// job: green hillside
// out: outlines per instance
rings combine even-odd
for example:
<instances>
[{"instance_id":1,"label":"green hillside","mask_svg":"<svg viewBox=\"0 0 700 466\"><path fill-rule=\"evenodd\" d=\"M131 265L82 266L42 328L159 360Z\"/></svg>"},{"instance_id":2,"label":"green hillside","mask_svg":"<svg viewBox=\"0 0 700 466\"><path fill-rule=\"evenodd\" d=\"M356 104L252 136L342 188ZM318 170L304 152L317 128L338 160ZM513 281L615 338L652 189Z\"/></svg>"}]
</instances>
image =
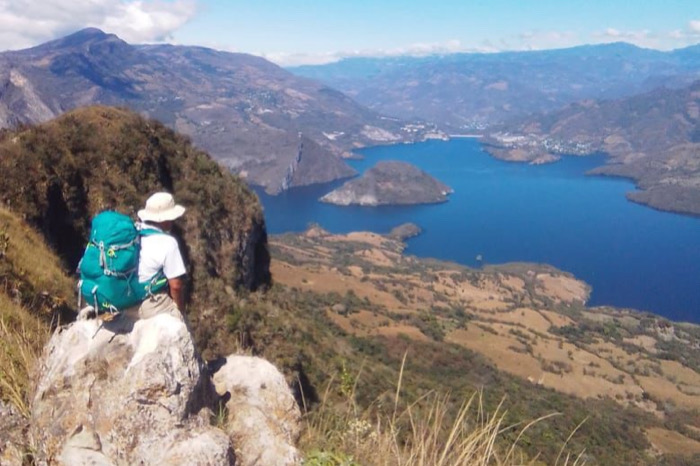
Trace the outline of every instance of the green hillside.
<instances>
[{"instance_id":1,"label":"green hillside","mask_svg":"<svg viewBox=\"0 0 700 466\"><path fill-rule=\"evenodd\" d=\"M365 464L420 464L415 451L450 455L466 450L455 444L444 449L465 401L475 397L454 438L467 442L472 433L487 433L475 444L481 458L491 454L491 464L660 464L691 464L692 456L658 456L645 431L652 428L681 435L688 443L697 441L698 411L680 407L663 411L664 418L612 397L578 397L506 372L485 354L446 338L455 330L477 329L486 336L496 331L497 313L476 319L473 310L458 307L437 278L453 265L403 257L401 243L370 237L378 246L369 248L356 239L294 235L273 239L271 260L262 209L253 192L181 137L159 124L125 110L95 107L74 111L48 123L1 134L0 143L0 199L5 206L0 211L0 398L18 407L26 415L31 369L53 326L73 319L74 269L86 239L90 218L100 209L111 208L133 215L152 191L167 189L189 209L175 233L183 245L189 267L190 299L187 317L203 357L215 368L217 358L239 350L267 357L285 372L306 412L307 428L301 444L312 464ZM570 300L567 306L545 287L524 290L530 295L508 294L509 298L535 310L565 316L589 311ZM495 276L527 277L526 267L502 271L475 271L463 268L447 274L465 280L479 292L491 286ZM540 334L540 340L556 338L569 345L584 337L573 327L559 335ZM357 315L376 323L378 329L401 327L402 332L366 332ZM572 284L574 279L544 266L536 272ZM600 325L589 330L613 345L616 335L602 335L611 326ZM381 266L368 264L366 257L387 260ZM433 456L427 455L421 464L440 464ZM667 347L667 354L678 354L680 350ZM369 286L379 294L364 295ZM522 334L531 329L522 323Z\"/></svg>"}]
</instances>

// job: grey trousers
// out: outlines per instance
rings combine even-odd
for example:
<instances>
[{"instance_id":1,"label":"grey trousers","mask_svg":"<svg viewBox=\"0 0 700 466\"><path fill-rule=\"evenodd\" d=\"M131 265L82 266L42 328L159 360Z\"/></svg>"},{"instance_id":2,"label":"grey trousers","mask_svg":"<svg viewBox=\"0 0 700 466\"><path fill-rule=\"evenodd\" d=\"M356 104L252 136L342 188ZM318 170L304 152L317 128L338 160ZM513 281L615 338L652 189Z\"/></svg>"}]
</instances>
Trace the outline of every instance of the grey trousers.
<instances>
[{"instance_id":1,"label":"grey trousers","mask_svg":"<svg viewBox=\"0 0 700 466\"><path fill-rule=\"evenodd\" d=\"M184 322L183 316L176 304L169 295L167 292L163 292L151 296L144 300L138 309L138 319L147 319L156 315L166 313Z\"/></svg>"},{"instance_id":2,"label":"grey trousers","mask_svg":"<svg viewBox=\"0 0 700 466\"><path fill-rule=\"evenodd\" d=\"M138 306L134 306L123 311L121 315L115 319L110 321L105 321L104 326L107 329L116 333L127 333L131 331L136 321L150 318L159 314L168 314L184 322L184 318L177 306L167 292L163 292L150 296Z\"/></svg>"}]
</instances>

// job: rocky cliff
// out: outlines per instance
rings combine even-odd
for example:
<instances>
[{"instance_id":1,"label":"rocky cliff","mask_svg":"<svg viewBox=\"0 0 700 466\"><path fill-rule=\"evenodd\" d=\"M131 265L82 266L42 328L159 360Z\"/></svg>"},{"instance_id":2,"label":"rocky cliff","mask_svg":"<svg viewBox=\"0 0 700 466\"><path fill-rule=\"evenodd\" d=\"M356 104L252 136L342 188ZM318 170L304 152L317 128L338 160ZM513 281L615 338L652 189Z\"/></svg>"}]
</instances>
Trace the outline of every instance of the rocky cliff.
<instances>
[{"instance_id":1,"label":"rocky cliff","mask_svg":"<svg viewBox=\"0 0 700 466\"><path fill-rule=\"evenodd\" d=\"M340 205L350 205L354 204L367 206L390 205L407 205L445 202L452 189L416 167L408 163L395 161L387 161L378 163L359 178L348 181L340 187L322 197L320 201Z\"/></svg>"}]
</instances>

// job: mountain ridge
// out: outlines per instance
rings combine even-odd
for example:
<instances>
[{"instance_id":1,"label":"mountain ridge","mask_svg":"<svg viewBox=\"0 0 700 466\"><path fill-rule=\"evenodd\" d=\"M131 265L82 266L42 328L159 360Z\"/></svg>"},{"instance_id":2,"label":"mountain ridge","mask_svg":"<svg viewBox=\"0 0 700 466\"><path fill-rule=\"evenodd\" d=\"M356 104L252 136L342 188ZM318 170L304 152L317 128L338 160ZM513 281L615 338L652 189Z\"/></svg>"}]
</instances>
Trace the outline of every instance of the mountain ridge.
<instances>
[{"instance_id":1,"label":"mountain ridge","mask_svg":"<svg viewBox=\"0 0 700 466\"><path fill-rule=\"evenodd\" d=\"M356 147L414 140L422 135L404 130L402 121L383 117L361 106L343 94L306 78L299 78L260 57L218 51L201 47L165 45L130 45L116 36L92 28L25 50L0 53L0 88L6 89L0 96L0 127L45 121L73 108L93 104L125 106L146 116L158 119L179 132L190 136L196 144L233 171L244 174L251 183L263 186L269 193L278 193L286 187L302 186L351 176L356 173L342 160ZM293 179L285 181L289 166L298 154L300 141L311 154L296 168Z\"/></svg>"},{"instance_id":2,"label":"mountain ridge","mask_svg":"<svg viewBox=\"0 0 700 466\"><path fill-rule=\"evenodd\" d=\"M292 72L319 80L343 91L376 111L402 118L422 118L450 131L478 130L532 113L551 111L570 103L583 99L617 98L643 92L662 85L684 85L700 76L700 47L693 46L668 52L642 48L623 42L609 44L585 45L563 49L487 53L460 53L422 57L350 58L326 65L309 65L289 68Z\"/></svg>"}]
</instances>

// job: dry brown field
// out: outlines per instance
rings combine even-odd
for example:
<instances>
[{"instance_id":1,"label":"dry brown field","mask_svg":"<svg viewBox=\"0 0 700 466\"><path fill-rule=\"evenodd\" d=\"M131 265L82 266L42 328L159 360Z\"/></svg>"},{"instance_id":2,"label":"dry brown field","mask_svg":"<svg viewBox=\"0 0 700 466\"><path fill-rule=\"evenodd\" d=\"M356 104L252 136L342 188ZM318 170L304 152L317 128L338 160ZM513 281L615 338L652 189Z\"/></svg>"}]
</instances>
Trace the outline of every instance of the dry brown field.
<instances>
[{"instance_id":1,"label":"dry brown field","mask_svg":"<svg viewBox=\"0 0 700 466\"><path fill-rule=\"evenodd\" d=\"M409 318L427 313L433 316L445 343L460 345L482 355L497 368L532 383L581 398L610 398L623 406L634 405L663 419L666 414L660 406L671 405L690 410L700 410L700 374L693 368L678 361L657 358L662 344L672 338L681 339L665 326L642 330L642 315L609 308L585 308L590 286L570 275L547 266L528 264L509 264L476 269L430 260L421 260L403 254L404 245L399 241L371 233L329 234L317 227L304 234L272 238L270 242L274 258L271 267L274 281L288 286L345 296L349 291L370 305L348 310L345 316L335 312L331 305L326 311L334 323L347 332L362 336L373 335L397 336L424 341L435 337ZM679 451L700 452L700 443L675 431L656 429L647 433L651 444L660 452ZM687 429L697 429L700 439L700 426L688 425Z\"/></svg>"}]
</instances>

